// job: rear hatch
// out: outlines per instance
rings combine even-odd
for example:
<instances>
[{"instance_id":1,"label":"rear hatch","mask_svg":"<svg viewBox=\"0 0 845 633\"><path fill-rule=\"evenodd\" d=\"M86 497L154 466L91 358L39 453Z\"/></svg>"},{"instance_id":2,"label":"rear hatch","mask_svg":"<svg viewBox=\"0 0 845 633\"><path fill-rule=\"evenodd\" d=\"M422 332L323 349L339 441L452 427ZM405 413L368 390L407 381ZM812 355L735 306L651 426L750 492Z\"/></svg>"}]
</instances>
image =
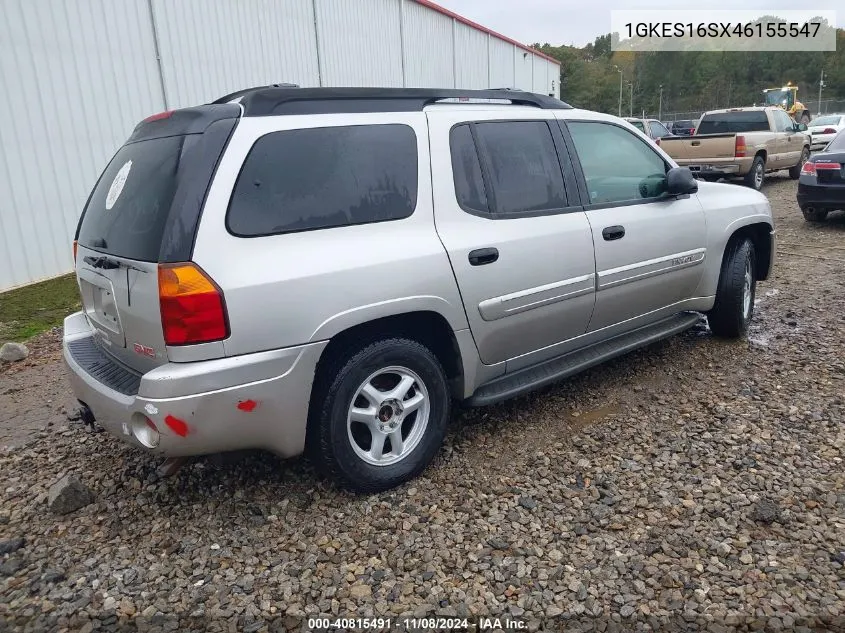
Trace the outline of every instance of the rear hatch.
<instances>
[{"instance_id":1,"label":"rear hatch","mask_svg":"<svg viewBox=\"0 0 845 633\"><path fill-rule=\"evenodd\" d=\"M101 347L124 365L142 374L168 361L159 302L159 263L189 262L204 199L218 161L240 115L240 106L231 104L202 106L155 115L139 124L129 139L113 157L92 191L77 228L76 270L84 311Z\"/></svg>"}]
</instances>

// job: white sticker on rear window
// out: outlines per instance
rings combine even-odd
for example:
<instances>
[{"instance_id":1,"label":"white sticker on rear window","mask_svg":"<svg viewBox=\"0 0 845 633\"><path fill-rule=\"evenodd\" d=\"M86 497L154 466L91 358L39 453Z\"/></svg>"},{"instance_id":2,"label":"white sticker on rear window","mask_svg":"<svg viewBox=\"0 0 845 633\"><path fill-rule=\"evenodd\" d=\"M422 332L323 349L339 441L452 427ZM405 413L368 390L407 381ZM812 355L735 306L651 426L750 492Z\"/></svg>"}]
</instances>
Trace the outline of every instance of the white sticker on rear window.
<instances>
[{"instance_id":1,"label":"white sticker on rear window","mask_svg":"<svg viewBox=\"0 0 845 633\"><path fill-rule=\"evenodd\" d=\"M105 207L108 210L112 209L123 189L132 165L132 161L130 159L122 166L116 175L110 187L106 198Z\"/></svg>"}]
</instances>

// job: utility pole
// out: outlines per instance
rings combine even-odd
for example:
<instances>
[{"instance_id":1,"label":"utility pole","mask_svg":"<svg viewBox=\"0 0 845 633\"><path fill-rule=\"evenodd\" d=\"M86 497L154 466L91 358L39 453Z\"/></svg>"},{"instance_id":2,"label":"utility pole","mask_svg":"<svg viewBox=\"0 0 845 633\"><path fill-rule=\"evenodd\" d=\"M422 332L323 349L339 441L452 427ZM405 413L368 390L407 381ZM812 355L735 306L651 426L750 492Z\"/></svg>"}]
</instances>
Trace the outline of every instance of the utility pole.
<instances>
[{"instance_id":1,"label":"utility pole","mask_svg":"<svg viewBox=\"0 0 845 633\"><path fill-rule=\"evenodd\" d=\"M633 82L628 82L628 84L630 88L630 96L629 113L629 117L633 117Z\"/></svg>"},{"instance_id":2,"label":"utility pole","mask_svg":"<svg viewBox=\"0 0 845 633\"><path fill-rule=\"evenodd\" d=\"M825 86L824 79L824 71L822 68L819 86L818 107L817 111L817 115L821 114L822 104L821 106L822 95L822 91Z\"/></svg>"},{"instance_id":3,"label":"utility pole","mask_svg":"<svg viewBox=\"0 0 845 633\"><path fill-rule=\"evenodd\" d=\"M614 65L614 68L619 72L620 76L619 104L618 107L618 115L621 119L622 107L623 82L623 73L622 69Z\"/></svg>"},{"instance_id":4,"label":"utility pole","mask_svg":"<svg viewBox=\"0 0 845 633\"><path fill-rule=\"evenodd\" d=\"M658 121L659 119L662 123L662 103L663 91L663 87L662 83L659 87L659 100Z\"/></svg>"}]
</instances>

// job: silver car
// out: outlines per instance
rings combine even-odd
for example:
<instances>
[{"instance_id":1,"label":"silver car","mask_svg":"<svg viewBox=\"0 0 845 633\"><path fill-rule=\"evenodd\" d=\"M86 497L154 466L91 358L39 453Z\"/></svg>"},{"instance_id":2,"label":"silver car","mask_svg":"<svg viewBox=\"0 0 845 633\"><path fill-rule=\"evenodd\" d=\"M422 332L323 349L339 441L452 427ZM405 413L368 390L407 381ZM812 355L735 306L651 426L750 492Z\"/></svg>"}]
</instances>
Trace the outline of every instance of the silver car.
<instances>
[{"instance_id":1,"label":"silver car","mask_svg":"<svg viewBox=\"0 0 845 633\"><path fill-rule=\"evenodd\" d=\"M438 453L454 400L485 406L533 390L697 324L705 313L715 335L744 336L753 313L756 282L771 274L775 233L769 204L761 193L725 184L698 183L634 127L619 118L573 108L553 98L521 92L394 89L307 89L266 87L242 91L206 105L154 115L140 123L108 164L84 207L75 241L76 271L84 309L65 320L64 349L71 384L87 418L140 449L165 456L185 456L259 447L287 457L306 452L337 483L358 491L384 490L416 477Z\"/></svg>"}]
</instances>

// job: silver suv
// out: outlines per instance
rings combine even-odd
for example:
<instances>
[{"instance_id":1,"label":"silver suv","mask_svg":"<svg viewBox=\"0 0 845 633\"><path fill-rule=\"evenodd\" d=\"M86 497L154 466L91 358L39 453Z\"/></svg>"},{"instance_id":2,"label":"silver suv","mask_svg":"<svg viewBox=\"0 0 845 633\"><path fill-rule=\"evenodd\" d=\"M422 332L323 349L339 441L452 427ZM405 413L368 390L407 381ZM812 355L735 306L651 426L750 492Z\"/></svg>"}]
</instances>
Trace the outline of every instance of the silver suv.
<instances>
[{"instance_id":1,"label":"silver suv","mask_svg":"<svg viewBox=\"0 0 845 633\"><path fill-rule=\"evenodd\" d=\"M88 199L77 230L74 259L84 310L65 320L64 353L72 386L86 416L136 447L170 457L259 448L289 457L307 451L323 470L342 485L362 492L388 489L419 474L439 451L454 400L484 406L533 390L696 324L705 312L715 335L743 336L752 317L756 282L770 275L775 236L769 204L761 193L725 184L698 183L633 126L616 117L572 108L559 100L523 92L390 89L308 89L265 87L241 91L210 104L155 115L140 123L106 168Z\"/></svg>"}]
</instances>

